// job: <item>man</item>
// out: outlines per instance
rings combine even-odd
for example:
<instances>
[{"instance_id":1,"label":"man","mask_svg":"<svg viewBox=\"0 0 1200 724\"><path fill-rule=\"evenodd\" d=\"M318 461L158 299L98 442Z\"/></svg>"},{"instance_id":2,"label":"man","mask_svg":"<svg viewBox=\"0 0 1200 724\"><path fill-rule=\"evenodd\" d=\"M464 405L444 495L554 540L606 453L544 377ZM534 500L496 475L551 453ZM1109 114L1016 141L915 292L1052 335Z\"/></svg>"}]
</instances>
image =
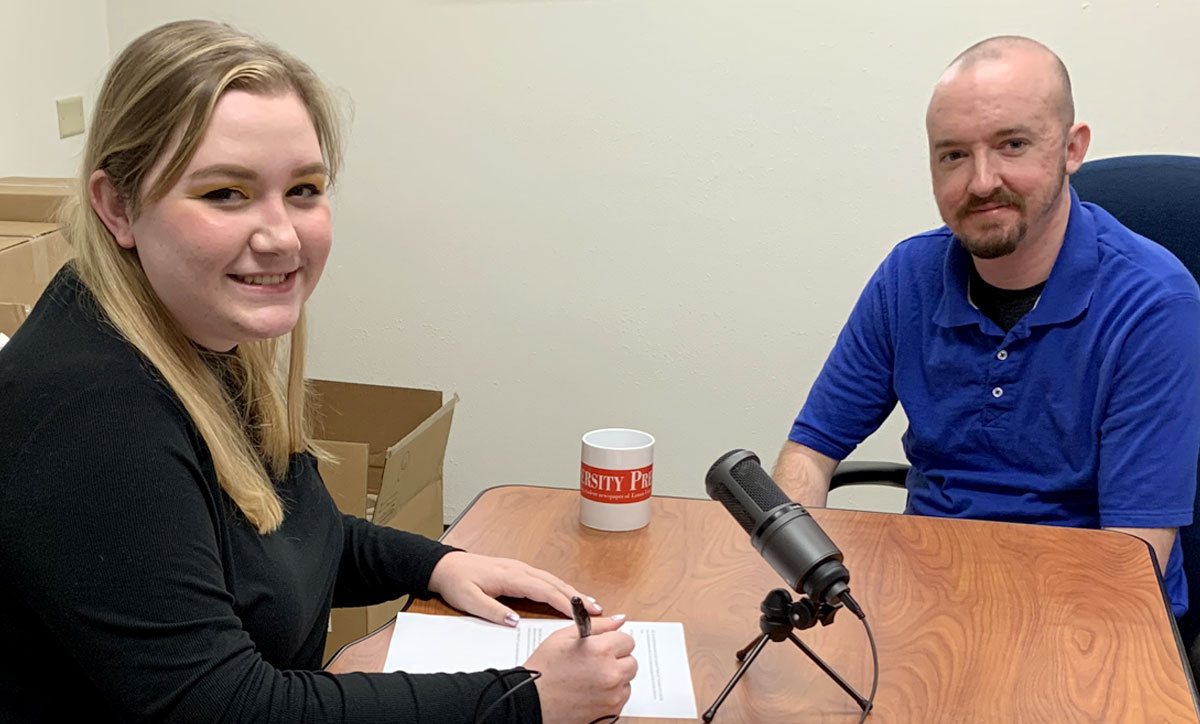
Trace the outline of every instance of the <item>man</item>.
<instances>
[{"instance_id":1,"label":"man","mask_svg":"<svg viewBox=\"0 0 1200 724\"><path fill-rule=\"evenodd\" d=\"M894 249L867 284L793 427L775 470L776 481L802 504L824 505L833 469L901 403L910 422L903 441L909 463L907 513L1113 529L1139 536L1154 549L1176 614L1187 609L1177 528L1190 523L1200 445L1200 292L1193 278L1167 250L1127 229L1097 206L1080 203L1067 181L1082 163L1090 141L1089 126L1075 122L1069 77L1061 61L1049 49L1024 37L997 37L979 43L961 54L937 81L926 118L934 196L946 227L907 239Z\"/></svg>"}]
</instances>

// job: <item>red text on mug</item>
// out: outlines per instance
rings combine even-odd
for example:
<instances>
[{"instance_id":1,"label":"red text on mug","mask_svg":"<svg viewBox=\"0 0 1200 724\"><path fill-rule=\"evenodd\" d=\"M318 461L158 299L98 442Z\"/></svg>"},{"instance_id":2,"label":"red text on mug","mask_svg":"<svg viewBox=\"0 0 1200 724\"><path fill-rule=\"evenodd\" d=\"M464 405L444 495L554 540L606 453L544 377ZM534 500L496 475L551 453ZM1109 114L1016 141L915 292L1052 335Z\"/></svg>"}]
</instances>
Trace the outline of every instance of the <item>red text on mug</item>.
<instances>
[{"instance_id":1,"label":"red text on mug","mask_svg":"<svg viewBox=\"0 0 1200 724\"><path fill-rule=\"evenodd\" d=\"M633 470L610 470L595 468L581 463L580 489L584 498L597 502L621 504L639 502L651 497L653 465Z\"/></svg>"}]
</instances>

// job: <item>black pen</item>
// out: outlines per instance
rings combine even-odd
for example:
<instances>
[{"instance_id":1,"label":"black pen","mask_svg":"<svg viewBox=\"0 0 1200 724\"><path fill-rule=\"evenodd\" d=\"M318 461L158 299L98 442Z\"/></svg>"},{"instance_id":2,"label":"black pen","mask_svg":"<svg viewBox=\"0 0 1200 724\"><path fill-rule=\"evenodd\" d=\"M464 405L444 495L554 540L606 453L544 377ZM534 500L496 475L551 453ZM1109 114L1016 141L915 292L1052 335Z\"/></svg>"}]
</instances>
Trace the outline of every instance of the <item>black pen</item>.
<instances>
[{"instance_id":1,"label":"black pen","mask_svg":"<svg viewBox=\"0 0 1200 724\"><path fill-rule=\"evenodd\" d=\"M591 625L590 616L580 597L574 595L571 599L572 614L581 639L589 636L591 631ZM616 724L620 719L619 715L610 715L611 717L609 724Z\"/></svg>"},{"instance_id":2,"label":"black pen","mask_svg":"<svg viewBox=\"0 0 1200 724\"><path fill-rule=\"evenodd\" d=\"M572 596L571 602L573 618L578 630L580 638L585 638L589 636L591 631L591 626L590 617L580 597L578 596Z\"/></svg>"}]
</instances>

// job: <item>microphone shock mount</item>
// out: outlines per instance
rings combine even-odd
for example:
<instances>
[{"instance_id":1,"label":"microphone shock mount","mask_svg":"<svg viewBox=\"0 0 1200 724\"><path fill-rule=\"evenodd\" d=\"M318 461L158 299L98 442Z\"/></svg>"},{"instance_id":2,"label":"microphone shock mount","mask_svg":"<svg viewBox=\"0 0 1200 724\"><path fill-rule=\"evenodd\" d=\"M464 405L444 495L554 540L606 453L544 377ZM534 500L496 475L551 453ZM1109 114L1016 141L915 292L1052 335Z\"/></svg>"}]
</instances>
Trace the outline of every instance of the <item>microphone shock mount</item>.
<instances>
[{"instance_id":1,"label":"microphone shock mount","mask_svg":"<svg viewBox=\"0 0 1200 724\"><path fill-rule=\"evenodd\" d=\"M794 633L795 629L804 630L814 627L819 622L823 627L831 624L837 611L843 607L843 603L831 604L823 602L815 603L810 597L802 595L798 600L793 600L790 592L783 588L776 588L769 592L760 605L761 615L759 621L761 634L737 653L737 660L742 663L713 704L703 715L703 722L712 723L718 709L767 643L789 640L794 644L856 702L862 711L867 712L870 706L869 700L861 695Z\"/></svg>"}]
</instances>

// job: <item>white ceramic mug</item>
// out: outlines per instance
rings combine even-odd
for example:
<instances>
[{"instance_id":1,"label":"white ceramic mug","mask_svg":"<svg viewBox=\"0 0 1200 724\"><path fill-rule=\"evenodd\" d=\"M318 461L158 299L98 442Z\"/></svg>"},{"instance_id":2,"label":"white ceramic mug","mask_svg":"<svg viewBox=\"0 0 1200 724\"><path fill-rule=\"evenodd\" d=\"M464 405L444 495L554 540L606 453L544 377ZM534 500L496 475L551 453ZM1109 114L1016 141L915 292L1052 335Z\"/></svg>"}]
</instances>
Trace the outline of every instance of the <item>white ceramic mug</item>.
<instances>
[{"instance_id":1,"label":"white ceramic mug","mask_svg":"<svg viewBox=\"0 0 1200 724\"><path fill-rule=\"evenodd\" d=\"M642 431L620 428L607 428L587 432L582 438L580 485L581 498L580 519L585 526L606 531L626 531L638 529L648 524L650 517L650 498L652 491L654 437Z\"/></svg>"}]
</instances>

